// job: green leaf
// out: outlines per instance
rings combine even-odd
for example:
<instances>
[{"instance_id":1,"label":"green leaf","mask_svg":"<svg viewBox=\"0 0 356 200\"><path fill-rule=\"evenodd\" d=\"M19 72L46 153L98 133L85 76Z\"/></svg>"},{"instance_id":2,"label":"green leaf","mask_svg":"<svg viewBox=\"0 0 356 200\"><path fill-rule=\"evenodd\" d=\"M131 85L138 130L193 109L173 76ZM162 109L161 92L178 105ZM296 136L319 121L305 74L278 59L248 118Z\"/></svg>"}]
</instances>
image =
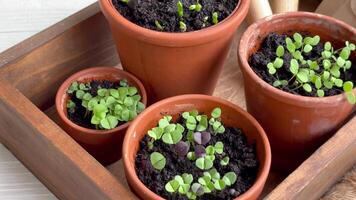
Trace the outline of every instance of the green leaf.
<instances>
[{"instance_id":1,"label":"green leaf","mask_svg":"<svg viewBox=\"0 0 356 200\"><path fill-rule=\"evenodd\" d=\"M158 170L162 170L165 167L166 163L166 159L161 153L157 152L153 152L152 154L151 152L150 159L151 163L154 168Z\"/></svg>"},{"instance_id":2,"label":"green leaf","mask_svg":"<svg viewBox=\"0 0 356 200\"><path fill-rule=\"evenodd\" d=\"M224 166L228 165L229 161L229 157L228 156L224 157L221 161L220 159L220 165Z\"/></svg>"},{"instance_id":3,"label":"green leaf","mask_svg":"<svg viewBox=\"0 0 356 200\"><path fill-rule=\"evenodd\" d=\"M224 145L221 141L219 141L214 145L214 149L216 153L221 154L223 153Z\"/></svg>"},{"instance_id":4,"label":"green leaf","mask_svg":"<svg viewBox=\"0 0 356 200\"><path fill-rule=\"evenodd\" d=\"M200 196L204 194L204 190L201 184L197 183L193 183L191 187L192 192L198 196Z\"/></svg>"},{"instance_id":5,"label":"green leaf","mask_svg":"<svg viewBox=\"0 0 356 200\"><path fill-rule=\"evenodd\" d=\"M129 96L132 96L138 93L138 91L136 87L128 87L128 92Z\"/></svg>"},{"instance_id":6,"label":"green leaf","mask_svg":"<svg viewBox=\"0 0 356 200\"><path fill-rule=\"evenodd\" d=\"M296 42L301 43L303 42L303 38L301 34L297 33L294 33L293 36L293 38Z\"/></svg>"},{"instance_id":7,"label":"green leaf","mask_svg":"<svg viewBox=\"0 0 356 200\"><path fill-rule=\"evenodd\" d=\"M188 152L187 154L187 158L190 160L195 160L196 159L195 154L194 152Z\"/></svg>"},{"instance_id":8,"label":"green leaf","mask_svg":"<svg viewBox=\"0 0 356 200\"><path fill-rule=\"evenodd\" d=\"M73 82L67 91L70 95L71 94L79 89L78 86L78 82Z\"/></svg>"},{"instance_id":9,"label":"green leaf","mask_svg":"<svg viewBox=\"0 0 356 200\"><path fill-rule=\"evenodd\" d=\"M331 43L330 42L326 42L324 45L324 50L330 51L332 47Z\"/></svg>"},{"instance_id":10,"label":"green leaf","mask_svg":"<svg viewBox=\"0 0 356 200\"><path fill-rule=\"evenodd\" d=\"M346 92L352 92L353 88L353 83L351 81L347 81L345 82L344 82L343 86L343 90Z\"/></svg>"},{"instance_id":11,"label":"green leaf","mask_svg":"<svg viewBox=\"0 0 356 200\"><path fill-rule=\"evenodd\" d=\"M304 43L310 45L313 43L313 38L311 37L305 37L304 39Z\"/></svg>"},{"instance_id":12,"label":"green leaf","mask_svg":"<svg viewBox=\"0 0 356 200\"><path fill-rule=\"evenodd\" d=\"M311 52L313 48L311 45L307 44L306 44L303 49L304 52L307 53Z\"/></svg>"},{"instance_id":13,"label":"green leaf","mask_svg":"<svg viewBox=\"0 0 356 200\"><path fill-rule=\"evenodd\" d=\"M308 75L305 71L301 70L297 73L297 78L301 83L305 83L309 81Z\"/></svg>"},{"instance_id":14,"label":"green leaf","mask_svg":"<svg viewBox=\"0 0 356 200\"><path fill-rule=\"evenodd\" d=\"M268 73L272 75L276 73L276 68L274 67L269 67L268 69Z\"/></svg>"},{"instance_id":15,"label":"green leaf","mask_svg":"<svg viewBox=\"0 0 356 200\"><path fill-rule=\"evenodd\" d=\"M341 52L339 56L343 59L346 60L348 59L351 52L350 52L349 48L345 47L344 47Z\"/></svg>"},{"instance_id":16,"label":"green leaf","mask_svg":"<svg viewBox=\"0 0 356 200\"><path fill-rule=\"evenodd\" d=\"M98 89L97 94L102 97L105 97L107 94L107 89Z\"/></svg>"},{"instance_id":17,"label":"green leaf","mask_svg":"<svg viewBox=\"0 0 356 200\"><path fill-rule=\"evenodd\" d=\"M107 118L105 118L100 121L100 126L103 128L108 130L111 129L109 122Z\"/></svg>"},{"instance_id":18,"label":"green leaf","mask_svg":"<svg viewBox=\"0 0 356 200\"><path fill-rule=\"evenodd\" d=\"M218 106L216 109L215 107L211 113L211 116L214 118L219 118L221 115L221 110Z\"/></svg>"},{"instance_id":19,"label":"green leaf","mask_svg":"<svg viewBox=\"0 0 356 200\"><path fill-rule=\"evenodd\" d=\"M188 193L189 189L190 189L190 185L188 184L182 184L184 185L180 185L178 189L178 191L180 194L184 194Z\"/></svg>"},{"instance_id":20,"label":"green leaf","mask_svg":"<svg viewBox=\"0 0 356 200\"><path fill-rule=\"evenodd\" d=\"M326 71L324 71L322 76L323 78L323 80L325 80L329 79L330 75L330 72Z\"/></svg>"},{"instance_id":21,"label":"green leaf","mask_svg":"<svg viewBox=\"0 0 356 200\"><path fill-rule=\"evenodd\" d=\"M295 59L291 59L290 64L290 70L292 74L296 75L298 73L299 69L299 64L297 60Z\"/></svg>"},{"instance_id":22,"label":"green leaf","mask_svg":"<svg viewBox=\"0 0 356 200\"><path fill-rule=\"evenodd\" d=\"M317 92L318 97L324 97L324 91L320 89L318 89Z\"/></svg>"},{"instance_id":23,"label":"green leaf","mask_svg":"<svg viewBox=\"0 0 356 200\"><path fill-rule=\"evenodd\" d=\"M326 88L331 89L333 87L333 83L331 81L327 80L326 79L323 83Z\"/></svg>"},{"instance_id":24,"label":"green leaf","mask_svg":"<svg viewBox=\"0 0 356 200\"><path fill-rule=\"evenodd\" d=\"M286 45L289 52L291 53L295 52L295 48L296 49L295 45L292 40L288 37L286 39Z\"/></svg>"},{"instance_id":25,"label":"green leaf","mask_svg":"<svg viewBox=\"0 0 356 200\"><path fill-rule=\"evenodd\" d=\"M208 159L205 157L200 157L202 158L198 158L195 163L195 164L198 168L202 170L206 170L210 169L213 165L213 164L212 160Z\"/></svg>"},{"instance_id":26,"label":"green leaf","mask_svg":"<svg viewBox=\"0 0 356 200\"><path fill-rule=\"evenodd\" d=\"M306 92L310 93L312 90L311 86L309 85L311 84L306 83L304 85L303 83L303 88Z\"/></svg>"},{"instance_id":27,"label":"green leaf","mask_svg":"<svg viewBox=\"0 0 356 200\"><path fill-rule=\"evenodd\" d=\"M128 83L126 79L124 79L120 80L120 83L119 83L121 87L128 87Z\"/></svg>"},{"instance_id":28,"label":"green leaf","mask_svg":"<svg viewBox=\"0 0 356 200\"><path fill-rule=\"evenodd\" d=\"M223 180L219 180L215 182L214 183L214 187L215 189L220 191L221 190L225 189L225 185L226 186L224 181Z\"/></svg>"},{"instance_id":29,"label":"green leaf","mask_svg":"<svg viewBox=\"0 0 356 200\"><path fill-rule=\"evenodd\" d=\"M130 107L128 106L132 106L134 103L133 99L130 97L126 97L124 100L124 105Z\"/></svg>"},{"instance_id":30,"label":"green leaf","mask_svg":"<svg viewBox=\"0 0 356 200\"><path fill-rule=\"evenodd\" d=\"M335 79L334 84L338 87L343 87L343 80L341 79Z\"/></svg>"},{"instance_id":31,"label":"green leaf","mask_svg":"<svg viewBox=\"0 0 356 200\"><path fill-rule=\"evenodd\" d=\"M184 13L183 12L183 5L181 1L178 1L177 4L177 10L178 16L182 17Z\"/></svg>"},{"instance_id":32,"label":"green leaf","mask_svg":"<svg viewBox=\"0 0 356 200\"><path fill-rule=\"evenodd\" d=\"M202 132L200 131L204 131L206 130L208 126L208 122L207 117L206 115L201 115L200 117L199 124L198 124L196 129L198 130L196 131Z\"/></svg>"},{"instance_id":33,"label":"green leaf","mask_svg":"<svg viewBox=\"0 0 356 200\"><path fill-rule=\"evenodd\" d=\"M236 182L237 178L237 176L235 172L229 172L227 173L223 176L223 180L227 186L231 186L232 185Z\"/></svg>"},{"instance_id":34,"label":"green leaf","mask_svg":"<svg viewBox=\"0 0 356 200\"><path fill-rule=\"evenodd\" d=\"M346 60L348 61L345 61L344 67L346 70L351 68L352 64L350 60Z\"/></svg>"},{"instance_id":35,"label":"green leaf","mask_svg":"<svg viewBox=\"0 0 356 200\"><path fill-rule=\"evenodd\" d=\"M98 105L94 106L93 112L94 116L98 117L100 120L104 118L105 118L106 114L107 111L108 113L108 110L106 106L102 104L96 104Z\"/></svg>"},{"instance_id":36,"label":"green leaf","mask_svg":"<svg viewBox=\"0 0 356 200\"><path fill-rule=\"evenodd\" d=\"M317 35L313 37L312 40L311 44L312 46L316 46L320 41L320 36Z\"/></svg>"},{"instance_id":37,"label":"green leaf","mask_svg":"<svg viewBox=\"0 0 356 200\"><path fill-rule=\"evenodd\" d=\"M163 28L159 21L157 20L155 20L155 25L158 30L163 30Z\"/></svg>"},{"instance_id":38,"label":"green leaf","mask_svg":"<svg viewBox=\"0 0 356 200\"><path fill-rule=\"evenodd\" d=\"M341 57L338 57L336 61L336 62L339 67L343 67L346 61Z\"/></svg>"},{"instance_id":39,"label":"green leaf","mask_svg":"<svg viewBox=\"0 0 356 200\"><path fill-rule=\"evenodd\" d=\"M297 59L298 60L302 60L303 58L303 57L300 51L296 51L292 53L293 58Z\"/></svg>"},{"instance_id":40,"label":"green leaf","mask_svg":"<svg viewBox=\"0 0 356 200\"><path fill-rule=\"evenodd\" d=\"M218 12L213 12L212 15L212 22L213 24L217 24L218 22Z\"/></svg>"},{"instance_id":41,"label":"green leaf","mask_svg":"<svg viewBox=\"0 0 356 200\"><path fill-rule=\"evenodd\" d=\"M322 57L326 59L331 58L332 54L330 51L323 51L322 53Z\"/></svg>"},{"instance_id":42,"label":"green leaf","mask_svg":"<svg viewBox=\"0 0 356 200\"><path fill-rule=\"evenodd\" d=\"M76 93L76 98L81 99L82 99L85 93L83 90L77 90Z\"/></svg>"},{"instance_id":43,"label":"green leaf","mask_svg":"<svg viewBox=\"0 0 356 200\"><path fill-rule=\"evenodd\" d=\"M179 184L177 180L172 180L168 182L165 186L165 190L170 193L173 193L177 191L179 187Z\"/></svg>"},{"instance_id":44,"label":"green leaf","mask_svg":"<svg viewBox=\"0 0 356 200\"><path fill-rule=\"evenodd\" d=\"M273 66L277 69L282 67L283 65L283 59L277 57L273 63Z\"/></svg>"},{"instance_id":45,"label":"green leaf","mask_svg":"<svg viewBox=\"0 0 356 200\"><path fill-rule=\"evenodd\" d=\"M278 57L282 57L283 56L285 51L284 52L284 47L280 45L279 45L276 50L276 54Z\"/></svg>"},{"instance_id":46,"label":"green leaf","mask_svg":"<svg viewBox=\"0 0 356 200\"><path fill-rule=\"evenodd\" d=\"M315 86L318 90L319 89L322 87L322 82L320 77L317 77L316 81L315 82Z\"/></svg>"},{"instance_id":47,"label":"green leaf","mask_svg":"<svg viewBox=\"0 0 356 200\"><path fill-rule=\"evenodd\" d=\"M326 70L330 69L331 65L331 64L330 60L326 59L323 60L323 66L325 70L326 68Z\"/></svg>"},{"instance_id":48,"label":"green leaf","mask_svg":"<svg viewBox=\"0 0 356 200\"><path fill-rule=\"evenodd\" d=\"M215 150L214 146L208 145L210 146L208 146L205 148L206 154L210 155L214 155L215 151Z\"/></svg>"},{"instance_id":49,"label":"green leaf","mask_svg":"<svg viewBox=\"0 0 356 200\"><path fill-rule=\"evenodd\" d=\"M111 115L108 115L106 119L107 119L109 124L110 128L111 129L115 128L118 124L118 119L115 117Z\"/></svg>"},{"instance_id":50,"label":"green leaf","mask_svg":"<svg viewBox=\"0 0 356 200\"><path fill-rule=\"evenodd\" d=\"M334 65L330 70L330 72L333 76L337 78L340 77L340 69L339 71L340 68L336 65Z\"/></svg>"},{"instance_id":51,"label":"green leaf","mask_svg":"<svg viewBox=\"0 0 356 200\"><path fill-rule=\"evenodd\" d=\"M163 118L159 120L159 126L160 128L164 128L169 125L169 121L165 118Z\"/></svg>"},{"instance_id":52,"label":"green leaf","mask_svg":"<svg viewBox=\"0 0 356 200\"><path fill-rule=\"evenodd\" d=\"M182 173L182 177L183 179L185 184L189 184L189 185L193 182L193 178L192 174L190 174L184 173L183 175Z\"/></svg>"},{"instance_id":53,"label":"green leaf","mask_svg":"<svg viewBox=\"0 0 356 200\"><path fill-rule=\"evenodd\" d=\"M148 135L154 139L154 140L158 140L161 139L163 133L163 129L159 127L156 127L148 131Z\"/></svg>"}]
</instances>

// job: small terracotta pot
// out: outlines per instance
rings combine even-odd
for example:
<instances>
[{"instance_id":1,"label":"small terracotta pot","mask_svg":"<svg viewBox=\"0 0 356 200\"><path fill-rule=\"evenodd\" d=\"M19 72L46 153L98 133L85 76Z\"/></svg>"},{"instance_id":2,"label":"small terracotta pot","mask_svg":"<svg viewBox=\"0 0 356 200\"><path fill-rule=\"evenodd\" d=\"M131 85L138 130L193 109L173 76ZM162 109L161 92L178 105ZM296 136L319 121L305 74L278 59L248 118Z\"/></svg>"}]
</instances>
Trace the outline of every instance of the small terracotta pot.
<instances>
[{"instance_id":1,"label":"small terracotta pot","mask_svg":"<svg viewBox=\"0 0 356 200\"><path fill-rule=\"evenodd\" d=\"M330 17L312 13L302 12L289 12L291 13L280 14L265 18L251 25L242 36L239 47L238 56L241 69L243 73L244 81L247 110L259 121L266 132L271 143L273 158L272 165L280 170L290 170L296 167L324 142L341 126L344 121L351 113L354 107L348 103L344 94L322 98L316 97L308 97L291 94L278 89L270 85L260 78L251 68L248 63L249 57L259 49L264 38L271 32L284 33L292 33L296 31L300 32L307 31L314 35L319 35L324 42L327 40L340 45L344 45L345 40L356 43L356 29L347 24Z\"/></svg>"},{"instance_id":2,"label":"small terracotta pot","mask_svg":"<svg viewBox=\"0 0 356 200\"><path fill-rule=\"evenodd\" d=\"M138 90L142 98L142 101L146 106L147 98L145 89L140 81L132 75L120 69L112 67L96 67L83 70L76 73L63 82L58 91L56 97L56 109L59 115L60 123L62 128L85 149L103 165L108 165L121 158L121 152L124 136L127 129L131 122L125 123L111 130L98 130L81 127L67 118L67 106L68 97L67 90L74 81L85 82L89 82L93 80L107 80L115 82L124 79L126 79L131 86L135 86Z\"/></svg>"},{"instance_id":3,"label":"small terracotta pot","mask_svg":"<svg viewBox=\"0 0 356 200\"><path fill-rule=\"evenodd\" d=\"M141 27L131 22L122 16L114 7L111 0L99 0L101 8L108 21L112 32L123 68L133 74L141 80L150 95L149 102L151 103L164 98L181 94L191 94L195 93L208 94L212 94L223 66L224 61L229 51L231 42L235 32L247 14L250 0L240 0L237 7L230 16L216 25L197 31L182 33L175 33L159 32Z\"/></svg>"},{"instance_id":4,"label":"small terracotta pot","mask_svg":"<svg viewBox=\"0 0 356 200\"><path fill-rule=\"evenodd\" d=\"M215 97L204 95L182 95L163 100L152 105L143 112L133 121L126 134L123 146L123 158L124 168L127 180L130 186L133 190L141 199L150 200L157 200L162 198L147 188L139 179L135 171L135 162L136 154L139 149L139 144L142 139L147 133L147 131L156 126L159 119L160 119L165 115L172 115L174 121L182 112L194 109L204 113L209 113L216 107L220 107L222 110L222 120L226 126L241 127L247 137L249 143L256 143L257 156L260 164L257 179L250 189L236 199L243 200L257 199L263 188L269 172L271 160L271 155L269 143L264 131L255 119L244 110L228 101Z\"/></svg>"}]
</instances>

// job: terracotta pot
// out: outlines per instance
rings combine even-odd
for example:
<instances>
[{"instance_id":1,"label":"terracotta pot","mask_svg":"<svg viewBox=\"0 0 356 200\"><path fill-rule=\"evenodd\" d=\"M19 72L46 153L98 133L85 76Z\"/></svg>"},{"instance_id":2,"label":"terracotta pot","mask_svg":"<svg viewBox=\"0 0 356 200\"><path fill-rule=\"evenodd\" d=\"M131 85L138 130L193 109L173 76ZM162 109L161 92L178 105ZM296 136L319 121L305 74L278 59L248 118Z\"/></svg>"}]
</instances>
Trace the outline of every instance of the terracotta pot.
<instances>
[{"instance_id":1,"label":"terracotta pot","mask_svg":"<svg viewBox=\"0 0 356 200\"><path fill-rule=\"evenodd\" d=\"M124 136L127 129L131 122L125 123L111 130L98 130L81 127L67 118L67 110L66 106L68 98L67 90L73 81L85 82L89 82L93 80L101 80L118 81L124 79L128 81L129 85L134 86L138 89L142 99L142 101L146 106L147 98L145 89L140 81L132 75L120 69L111 67L96 67L83 70L76 73L63 82L58 91L56 97L56 109L59 116L61 127L86 150L102 164L107 165L121 158L121 152Z\"/></svg>"},{"instance_id":2,"label":"terracotta pot","mask_svg":"<svg viewBox=\"0 0 356 200\"><path fill-rule=\"evenodd\" d=\"M123 158L124 168L127 180L130 186L133 190L141 199L152 200L163 199L151 191L140 181L135 172L135 160L136 154L139 149L139 143L147 133L147 131L156 126L159 119L160 119L165 115L172 115L174 120L178 117L180 113L194 109L204 113L209 113L216 107L220 107L222 110L222 120L226 126L232 126L242 128L250 143L255 142L256 144L257 156L260 164L257 178L252 187L238 198L235 199L244 200L257 199L263 188L269 172L271 160L271 155L269 143L264 131L255 119L244 110L228 101L215 97L204 95L182 95L163 100L152 105L143 112L133 121L126 134L123 146Z\"/></svg>"},{"instance_id":3,"label":"terracotta pot","mask_svg":"<svg viewBox=\"0 0 356 200\"><path fill-rule=\"evenodd\" d=\"M100 5L103 12L109 23L116 45L123 68L133 74L141 80L150 95L149 102L151 103L164 98L181 94L191 94L195 93L208 94L212 94L223 66L224 61L229 51L234 34L236 30L246 16L248 9L250 0L239 0L239 4L230 16L216 25L197 31L182 33L171 33L154 31L139 26L129 21L120 14L114 7L111 0L100 0Z\"/></svg>"},{"instance_id":4,"label":"terracotta pot","mask_svg":"<svg viewBox=\"0 0 356 200\"><path fill-rule=\"evenodd\" d=\"M344 94L321 98L300 96L285 92L270 85L257 76L249 65L248 60L251 55L259 49L264 38L271 32L284 33L300 32L305 31L319 35L322 41L328 40L334 43L343 45L345 40L356 43L356 29L344 23L333 18L317 14L304 12L291 12L267 17L251 25L242 36L239 47L238 56L241 69L243 73L244 81L247 110L259 121L266 132L271 143L273 158L272 165L279 169L286 170L290 170L296 167L333 134L343 123L353 110L353 106L347 102Z\"/></svg>"}]
</instances>

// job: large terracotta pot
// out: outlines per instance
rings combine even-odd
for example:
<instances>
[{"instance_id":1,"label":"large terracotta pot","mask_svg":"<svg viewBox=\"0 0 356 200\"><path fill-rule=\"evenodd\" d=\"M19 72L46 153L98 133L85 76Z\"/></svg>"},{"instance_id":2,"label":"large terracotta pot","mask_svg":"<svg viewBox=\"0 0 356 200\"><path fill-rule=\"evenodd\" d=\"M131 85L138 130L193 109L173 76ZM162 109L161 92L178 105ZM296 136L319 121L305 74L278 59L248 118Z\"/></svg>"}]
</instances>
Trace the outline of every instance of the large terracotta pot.
<instances>
[{"instance_id":1,"label":"large terracotta pot","mask_svg":"<svg viewBox=\"0 0 356 200\"><path fill-rule=\"evenodd\" d=\"M260 164L257 179L250 189L236 199L243 200L248 200L257 199L263 188L269 172L271 160L271 155L269 143L266 135L264 131L255 119L244 110L228 101L215 97L204 95L182 95L160 101L150 106L135 119L127 131L124 141L123 148L123 160L126 177L129 184L132 189L141 199L148 200L156 200L163 199L151 191L139 180L135 171L135 162L136 154L139 149L139 143L147 133L147 131L156 126L159 119L160 119L165 115L172 115L174 121L182 112L194 109L204 113L209 113L216 107L220 107L222 111L222 120L226 126L232 126L242 128L250 143L254 142L256 144L257 156Z\"/></svg>"},{"instance_id":2,"label":"large terracotta pot","mask_svg":"<svg viewBox=\"0 0 356 200\"><path fill-rule=\"evenodd\" d=\"M125 123L111 130L98 130L81 127L67 118L67 108L66 108L68 97L67 90L73 81L85 82L89 82L93 80L107 80L116 82L125 78L131 86L135 86L138 90L142 98L142 101L146 106L147 98L145 89L140 81L129 73L119 69L111 67L96 67L92 68L86 69L76 73L63 82L58 91L56 97L56 109L59 116L61 127L74 139L95 158L104 165L108 165L121 158L121 153L122 145L125 133L131 122Z\"/></svg>"},{"instance_id":3,"label":"large terracotta pot","mask_svg":"<svg viewBox=\"0 0 356 200\"><path fill-rule=\"evenodd\" d=\"M270 85L261 79L251 68L248 63L249 57L260 48L262 41L269 33L274 32L283 33L299 31L306 31L320 36L322 41L328 40L337 44L344 43L345 40L356 43L356 29L344 23L333 18L317 14L304 12L293 12L267 17L251 25L242 36L239 47L238 55L240 66L244 79L245 91L247 110L259 121L270 139L273 156L272 166L284 170L291 170L297 166L319 146L327 140L343 123L346 118L351 114L354 107L348 103L344 94L321 98L300 96L285 92Z\"/></svg>"},{"instance_id":4,"label":"large terracotta pot","mask_svg":"<svg viewBox=\"0 0 356 200\"><path fill-rule=\"evenodd\" d=\"M103 12L109 23L116 45L123 68L137 77L142 81L149 94L149 102L151 103L164 98L181 94L191 94L195 93L208 94L212 94L223 66L224 61L229 51L231 42L236 30L246 16L248 9L250 0L240 0L237 7L230 16L216 25L197 31L182 33L171 33L154 31L139 26L129 21L120 14L114 7L111 0L100 0L100 5Z\"/></svg>"}]
</instances>

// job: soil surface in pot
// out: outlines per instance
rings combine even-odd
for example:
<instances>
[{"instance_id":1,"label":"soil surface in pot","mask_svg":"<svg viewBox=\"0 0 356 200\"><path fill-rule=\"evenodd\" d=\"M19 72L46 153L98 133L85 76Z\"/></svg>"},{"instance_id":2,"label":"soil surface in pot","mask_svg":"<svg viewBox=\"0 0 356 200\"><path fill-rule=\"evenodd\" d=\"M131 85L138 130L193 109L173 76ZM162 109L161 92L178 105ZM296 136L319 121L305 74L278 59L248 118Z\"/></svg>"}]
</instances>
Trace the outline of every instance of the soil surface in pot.
<instances>
[{"instance_id":1,"label":"soil surface in pot","mask_svg":"<svg viewBox=\"0 0 356 200\"><path fill-rule=\"evenodd\" d=\"M225 132L221 134L213 135L207 145L213 145L220 140L224 145L224 152L221 154L216 154L216 158L213 163L213 167L222 175L228 172L235 172L237 176L237 180L233 185L228 187L221 191L215 190L210 193L206 193L201 196L198 196L197 199L217 200L224 200L233 199L245 192L252 186L257 176L259 164L256 155L255 145L251 145L247 143L246 137L241 129L238 128L226 127ZM192 174L195 182L202 176L204 171L195 166L195 161L191 161L185 156L178 156L176 152L172 146L165 143L161 140L155 141L152 150L148 146L151 139L147 134L140 142L140 148L137 154L135 162L136 173L141 181L152 191L166 199L184 200L189 198L178 193L170 193L165 190L165 184L171 180L174 179L175 175L180 175L184 173L188 173ZM153 152L160 152L165 156L167 164L164 169L160 171L154 168L153 167L150 162L150 154ZM220 160L229 155L230 160L227 166L223 166L220 164ZM185 131L182 141L187 141L187 135ZM193 145L190 144L189 151L194 151ZM206 131L207 131L213 134L209 127Z\"/></svg>"},{"instance_id":2,"label":"soil surface in pot","mask_svg":"<svg viewBox=\"0 0 356 200\"><path fill-rule=\"evenodd\" d=\"M67 116L69 120L82 127L88 128L91 129L96 129L95 125L91 123L91 118L92 114L87 112L86 108L82 105L82 100L77 98L74 94L68 94L70 100L75 103L75 107L74 111L70 112L69 108L67 108ZM105 80L101 81L102 80L94 80L90 82L89 81L90 87L90 88L88 92L93 96L97 96L97 93L98 89L102 88L109 89L116 89L120 87L120 82L113 82ZM119 121L119 124L116 126L119 126L127 122Z\"/></svg>"},{"instance_id":3,"label":"soil surface in pot","mask_svg":"<svg viewBox=\"0 0 356 200\"><path fill-rule=\"evenodd\" d=\"M183 7L183 16L179 16L177 9L177 0L152 0L148 1L144 0L128 0L128 4L121 0L112 0L114 6L126 19L140 26L153 30L168 32L181 32L199 30L214 25L213 17L213 13L216 12L218 16L218 22L222 21L232 13L240 0L181 0ZM193 5L197 5L198 1L201 6L201 10L199 11L188 9ZM180 22L184 22L186 26L186 30L183 29Z\"/></svg>"},{"instance_id":4,"label":"soil surface in pot","mask_svg":"<svg viewBox=\"0 0 356 200\"><path fill-rule=\"evenodd\" d=\"M285 34L270 33L263 41L259 50L255 53L251 55L249 59L249 63L252 68L257 75L262 79L271 85L277 80L276 77L279 77L280 81L281 79L288 80L292 79L293 73L292 75L289 69L290 67L290 62L293 57L288 51L286 47L286 37L293 37ZM276 57L276 50L279 45L282 45L285 49L285 54L283 58L283 66L273 75L269 74L267 67L267 64L274 61ZM317 96L317 90L314 84L311 84L312 90L310 93L305 91L302 87L295 89L295 86L288 84L288 85L279 89L290 93L295 94L306 96ZM302 56L304 57L304 60L310 60L314 61L323 56L321 54L324 50L324 42L320 42L308 53L302 52ZM340 78L344 81L352 81L355 86L356 82L356 60L351 58L352 64L351 69L346 71L340 70ZM325 96L330 96L339 94L344 92L342 88L334 87L330 89L324 88ZM334 46L343 47L343 43L339 44L331 44ZM308 36L312 36L314 35L304 34L303 37ZM321 72L322 67L321 65L319 72Z\"/></svg>"}]
</instances>

